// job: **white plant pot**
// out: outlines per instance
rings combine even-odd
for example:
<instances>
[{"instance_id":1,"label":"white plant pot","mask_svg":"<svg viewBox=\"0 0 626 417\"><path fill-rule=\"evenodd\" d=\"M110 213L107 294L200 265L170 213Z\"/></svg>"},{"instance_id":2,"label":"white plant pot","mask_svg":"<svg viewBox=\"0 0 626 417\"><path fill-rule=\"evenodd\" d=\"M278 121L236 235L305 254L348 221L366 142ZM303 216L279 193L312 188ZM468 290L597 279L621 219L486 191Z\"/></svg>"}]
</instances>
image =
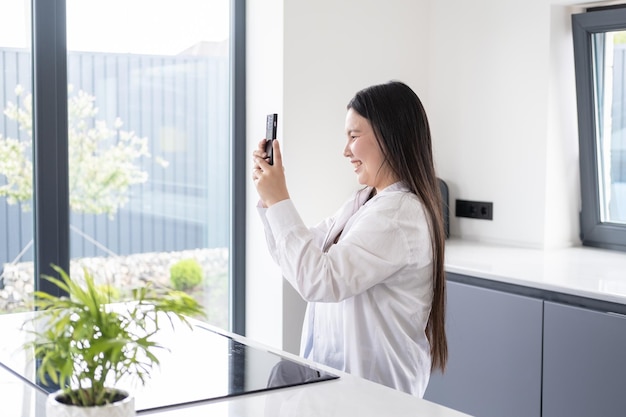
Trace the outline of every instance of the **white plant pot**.
<instances>
[{"instance_id":1,"label":"white plant pot","mask_svg":"<svg viewBox=\"0 0 626 417\"><path fill-rule=\"evenodd\" d=\"M102 406L84 407L64 404L55 399L61 394L61 390L49 395L46 404L46 417L135 417L134 397L126 392L119 390L128 396L124 399L115 403Z\"/></svg>"}]
</instances>

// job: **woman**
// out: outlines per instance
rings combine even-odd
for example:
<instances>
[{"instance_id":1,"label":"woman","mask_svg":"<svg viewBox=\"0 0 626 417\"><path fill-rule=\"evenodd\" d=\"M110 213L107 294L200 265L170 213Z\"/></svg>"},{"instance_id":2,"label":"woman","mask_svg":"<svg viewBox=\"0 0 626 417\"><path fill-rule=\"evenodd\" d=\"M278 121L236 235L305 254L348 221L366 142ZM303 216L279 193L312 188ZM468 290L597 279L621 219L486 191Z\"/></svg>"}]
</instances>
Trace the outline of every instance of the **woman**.
<instances>
[{"instance_id":1,"label":"woman","mask_svg":"<svg viewBox=\"0 0 626 417\"><path fill-rule=\"evenodd\" d=\"M267 164L263 139L254 153L253 180L260 197L259 210L264 224L268 246L283 275L308 303L302 337L302 355L309 359L421 397L427 386L431 369L444 369L447 358L447 345L444 324L445 320L444 233L441 197L433 163L430 131L425 111L417 95L405 84L395 81L360 90L348 104L345 125L347 140L343 153L353 166L359 182L364 187L332 217L312 228L304 225L289 196L284 175L279 143L273 141L274 165Z\"/></svg>"}]
</instances>

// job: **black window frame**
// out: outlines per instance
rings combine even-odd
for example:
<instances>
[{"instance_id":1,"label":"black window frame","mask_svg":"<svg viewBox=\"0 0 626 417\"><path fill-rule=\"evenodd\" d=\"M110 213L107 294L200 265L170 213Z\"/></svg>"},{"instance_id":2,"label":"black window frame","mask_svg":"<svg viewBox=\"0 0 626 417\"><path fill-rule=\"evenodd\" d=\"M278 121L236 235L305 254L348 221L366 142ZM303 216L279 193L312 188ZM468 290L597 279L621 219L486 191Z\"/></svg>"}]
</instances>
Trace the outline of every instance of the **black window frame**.
<instances>
[{"instance_id":1,"label":"black window frame","mask_svg":"<svg viewBox=\"0 0 626 417\"><path fill-rule=\"evenodd\" d=\"M51 265L57 265L69 272L70 248L68 140L67 43L66 34L66 0L32 0L32 64L33 86L33 163L34 264L35 289L59 295L59 289L40 277L43 275L57 276ZM245 229L246 186L245 169L246 142L245 121L245 0L231 0L231 87L231 106L230 113L231 135L231 193L230 284L230 331L245 335Z\"/></svg>"},{"instance_id":2,"label":"black window frame","mask_svg":"<svg viewBox=\"0 0 626 417\"><path fill-rule=\"evenodd\" d=\"M601 216L602 205L600 201L597 154L596 117L594 101L593 57L592 38L594 34L612 31L626 30L626 5L587 9L584 13L572 14L572 21L578 121L581 199L580 226L580 236L582 245L622 251L626 251L626 225L614 223L603 222Z\"/></svg>"}]
</instances>

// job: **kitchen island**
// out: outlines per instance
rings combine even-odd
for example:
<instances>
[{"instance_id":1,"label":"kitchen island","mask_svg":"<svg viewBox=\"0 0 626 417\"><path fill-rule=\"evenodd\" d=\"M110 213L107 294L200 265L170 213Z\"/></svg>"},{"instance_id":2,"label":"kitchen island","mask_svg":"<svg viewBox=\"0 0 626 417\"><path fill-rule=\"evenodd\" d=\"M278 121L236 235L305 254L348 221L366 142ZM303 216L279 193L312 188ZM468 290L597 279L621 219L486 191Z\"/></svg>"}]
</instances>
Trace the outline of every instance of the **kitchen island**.
<instances>
[{"instance_id":1,"label":"kitchen island","mask_svg":"<svg viewBox=\"0 0 626 417\"><path fill-rule=\"evenodd\" d=\"M178 325L173 329L164 329L159 336L159 341L170 350L161 357L161 365L146 386L141 387L129 380L119 386L135 393L137 415L180 416L190 417L197 416L344 416L348 415L369 416L417 416L460 417L466 415L442 406L327 367L304 360L294 355L265 346L241 336L224 331L194 320L192 327ZM47 392L56 389L39 384L35 375L35 365L20 347L28 335L22 325L33 313L0 315L0 382L3 417L44 417Z\"/></svg>"}]
</instances>

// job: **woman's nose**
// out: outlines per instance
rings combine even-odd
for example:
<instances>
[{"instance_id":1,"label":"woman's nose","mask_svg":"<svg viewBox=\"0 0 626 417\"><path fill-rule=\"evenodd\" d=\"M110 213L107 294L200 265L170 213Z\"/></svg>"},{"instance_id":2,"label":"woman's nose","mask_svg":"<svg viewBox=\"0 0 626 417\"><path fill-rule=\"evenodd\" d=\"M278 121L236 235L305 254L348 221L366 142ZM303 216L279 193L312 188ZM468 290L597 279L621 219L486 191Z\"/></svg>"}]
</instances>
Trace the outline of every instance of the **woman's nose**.
<instances>
[{"instance_id":1,"label":"woman's nose","mask_svg":"<svg viewBox=\"0 0 626 417\"><path fill-rule=\"evenodd\" d=\"M349 144L346 144L346 145L343 152L343 156L346 157L350 157L352 154L350 150Z\"/></svg>"}]
</instances>

